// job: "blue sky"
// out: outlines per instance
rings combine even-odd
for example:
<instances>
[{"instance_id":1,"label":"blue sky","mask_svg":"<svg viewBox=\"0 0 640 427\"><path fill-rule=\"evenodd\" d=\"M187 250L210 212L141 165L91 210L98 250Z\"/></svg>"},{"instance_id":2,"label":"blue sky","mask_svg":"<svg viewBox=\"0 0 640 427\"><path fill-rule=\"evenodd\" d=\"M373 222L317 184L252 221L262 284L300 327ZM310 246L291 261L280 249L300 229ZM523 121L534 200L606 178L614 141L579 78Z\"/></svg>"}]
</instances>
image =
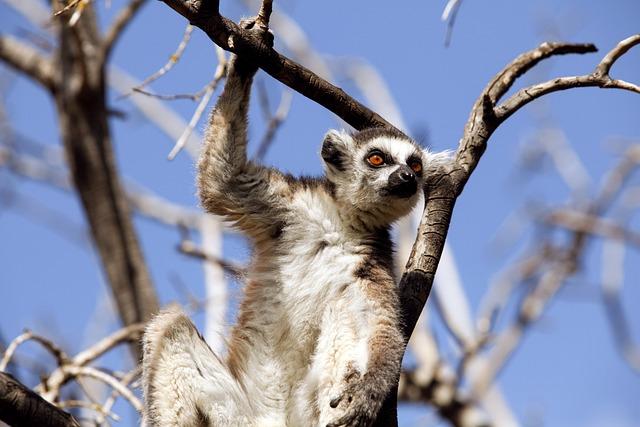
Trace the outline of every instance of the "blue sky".
<instances>
[{"instance_id":1,"label":"blue sky","mask_svg":"<svg viewBox=\"0 0 640 427\"><path fill-rule=\"evenodd\" d=\"M388 84L412 134L428 134L428 142L437 150L455 148L473 101L490 78L513 57L549 39L596 43L601 53L556 58L523 77L520 85L547 77L590 72L602 55L620 40L639 31L640 3L634 0L596 1L465 1L458 16L450 48L444 48L445 25L439 19L445 2L410 2L338 1L308 2L291 0L274 2L302 25L313 46L335 63L342 59L363 58L377 68ZM633 426L640 420L640 377L627 367L616 350L599 296L600 244L590 246L583 273L574 278L550 306L539 325L534 326L499 379L505 395L520 420L552 426ZM0 210L0 333L9 340L26 327L57 338L72 352L81 349L96 308L107 293L98 260L87 242L79 243L28 215L28 210L3 204ZM506 254L492 249L491 240L506 217L532 199L556 204L566 199L568 191L553 174L523 180L517 158L525 139L536 130L535 109L543 104L537 103L518 112L495 133L481 162L457 204L449 235L465 288L474 310L493 276L523 245ZM558 127L562 128L596 183L617 160L606 140L611 137L640 139L640 95L587 88L550 95L543 102ZM194 167L186 152L170 163L165 158L173 143L149 123L127 102L112 96L110 105L127 113L127 119L113 121L113 137L122 174L177 203L195 206ZM141 80L156 71L174 50L181 37L186 22L160 2L148 3L116 49L114 63ZM289 115L265 161L291 173L320 174L318 150L324 132L337 125L333 114L296 94ZM136 217L143 248L163 303L183 298L172 284L176 276L196 295L202 295L201 264L177 254L178 231ZM17 78L3 95L11 122L20 133L42 144L60 144L52 102L32 83ZM194 92L208 82L216 66L212 43L197 30L182 60L171 74L152 87L159 93ZM17 180L0 171L0 183L26 196L30 202L63 214L75 231L84 229L83 217L75 198L41 184ZM640 299L638 252L629 251L623 300L636 341L640 343L640 319L633 304ZM640 83L640 49L635 48L614 66L613 75ZM29 25L7 7L0 4L0 31L15 33ZM249 252L241 240L236 237L225 239L225 251L231 259L246 260ZM262 134L264 124L258 109L254 107L251 120L252 150ZM402 414L404 425L421 425L425 412L413 409ZM169 105L188 120L196 104L180 100ZM223 12L234 19L249 13L232 2L222 2ZM274 105L282 87L263 74ZM360 96L349 81L337 81L347 92ZM99 2L105 21L110 16ZM124 2L115 0L112 7L118 7Z\"/></svg>"}]
</instances>

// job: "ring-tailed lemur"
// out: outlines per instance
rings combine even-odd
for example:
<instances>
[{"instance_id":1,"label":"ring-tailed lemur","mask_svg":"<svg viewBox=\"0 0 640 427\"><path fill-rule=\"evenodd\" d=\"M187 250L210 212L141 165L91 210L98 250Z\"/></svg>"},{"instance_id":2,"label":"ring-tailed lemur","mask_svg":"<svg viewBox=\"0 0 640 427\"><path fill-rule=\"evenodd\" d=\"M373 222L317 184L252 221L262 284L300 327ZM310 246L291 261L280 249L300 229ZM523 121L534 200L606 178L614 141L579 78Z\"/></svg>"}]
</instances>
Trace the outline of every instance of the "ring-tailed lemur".
<instances>
[{"instance_id":1,"label":"ring-tailed lemur","mask_svg":"<svg viewBox=\"0 0 640 427\"><path fill-rule=\"evenodd\" d=\"M226 85L211 116L199 165L198 185L201 201L206 211L231 219L251 240L255 250L237 323L232 332L226 359L213 353L187 317L176 308L163 312L150 323L144 337L143 385L146 402L146 419L149 426L365 426L371 424L398 374L404 346L399 326L398 299L393 275L392 248L388 227L414 207L428 167L437 156L424 151L405 135L393 130L371 129L351 134L329 130L320 149L327 176L318 179L296 178L247 160L247 114L251 83L257 67L242 58L234 57L230 63Z\"/></svg>"}]
</instances>

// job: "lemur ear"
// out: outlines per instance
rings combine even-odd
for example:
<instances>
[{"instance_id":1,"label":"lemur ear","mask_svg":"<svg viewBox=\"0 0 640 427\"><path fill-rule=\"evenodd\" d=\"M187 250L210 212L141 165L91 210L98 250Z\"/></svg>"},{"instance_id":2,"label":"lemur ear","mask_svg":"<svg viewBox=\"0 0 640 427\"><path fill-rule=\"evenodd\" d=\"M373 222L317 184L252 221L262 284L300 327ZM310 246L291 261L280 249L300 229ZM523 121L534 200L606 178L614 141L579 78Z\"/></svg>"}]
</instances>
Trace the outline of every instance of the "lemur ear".
<instances>
[{"instance_id":1,"label":"lemur ear","mask_svg":"<svg viewBox=\"0 0 640 427\"><path fill-rule=\"evenodd\" d=\"M345 132L341 132L334 130L330 130L325 136L322 146L321 155L325 163L340 171L344 171L346 167L345 161L346 161L348 153L353 141L350 135Z\"/></svg>"}]
</instances>

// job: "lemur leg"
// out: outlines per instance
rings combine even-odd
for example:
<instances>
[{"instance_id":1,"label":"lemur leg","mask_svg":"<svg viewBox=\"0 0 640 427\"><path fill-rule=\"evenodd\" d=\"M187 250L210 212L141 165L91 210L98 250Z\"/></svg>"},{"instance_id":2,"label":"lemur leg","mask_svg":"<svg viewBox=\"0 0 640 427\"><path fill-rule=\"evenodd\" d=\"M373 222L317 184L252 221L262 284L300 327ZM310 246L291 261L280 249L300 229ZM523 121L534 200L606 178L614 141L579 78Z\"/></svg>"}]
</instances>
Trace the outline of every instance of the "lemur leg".
<instances>
[{"instance_id":1,"label":"lemur leg","mask_svg":"<svg viewBox=\"0 0 640 427\"><path fill-rule=\"evenodd\" d=\"M143 385L146 411L145 416L148 427L197 427L213 425L220 426L239 426L248 425L253 411L250 405L250 400L239 383L231 374L221 359L211 350L188 317L177 308L171 308L162 312L149 323L144 334Z\"/></svg>"}]
</instances>

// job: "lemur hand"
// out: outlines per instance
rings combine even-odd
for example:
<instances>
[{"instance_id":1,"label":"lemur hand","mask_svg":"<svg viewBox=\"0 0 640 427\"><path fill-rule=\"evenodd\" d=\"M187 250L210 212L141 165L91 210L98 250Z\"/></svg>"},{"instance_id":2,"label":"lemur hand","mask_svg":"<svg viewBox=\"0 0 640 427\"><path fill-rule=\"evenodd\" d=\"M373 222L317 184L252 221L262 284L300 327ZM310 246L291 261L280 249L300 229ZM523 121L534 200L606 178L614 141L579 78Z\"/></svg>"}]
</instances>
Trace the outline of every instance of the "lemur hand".
<instances>
[{"instance_id":1,"label":"lemur hand","mask_svg":"<svg viewBox=\"0 0 640 427\"><path fill-rule=\"evenodd\" d=\"M249 32L251 37L258 41L262 42L270 48L273 47L274 37L272 32L267 28L256 23L256 17L240 20L239 26ZM252 57L240 56L233 54L229 65L230 69L229 73L234 72L243 77L252 77L257 72L258 68Z\"/></svg>"},{"instance_id":2,"label":"lemur hand","mask_svg":"<svg viewBox=\"0 0 640 427\"><path fill-rule=\"evenodd\" d=\"M342 409L341 413L344 414L340 418L328 424L327 427L363 427L370 426L373 422L382 404L384 396L379 383L367 374L362 375L357 369L350 367L344 378L344 388L341 394L330 402L330 407Z\"/></svg>"}]
</instances>

